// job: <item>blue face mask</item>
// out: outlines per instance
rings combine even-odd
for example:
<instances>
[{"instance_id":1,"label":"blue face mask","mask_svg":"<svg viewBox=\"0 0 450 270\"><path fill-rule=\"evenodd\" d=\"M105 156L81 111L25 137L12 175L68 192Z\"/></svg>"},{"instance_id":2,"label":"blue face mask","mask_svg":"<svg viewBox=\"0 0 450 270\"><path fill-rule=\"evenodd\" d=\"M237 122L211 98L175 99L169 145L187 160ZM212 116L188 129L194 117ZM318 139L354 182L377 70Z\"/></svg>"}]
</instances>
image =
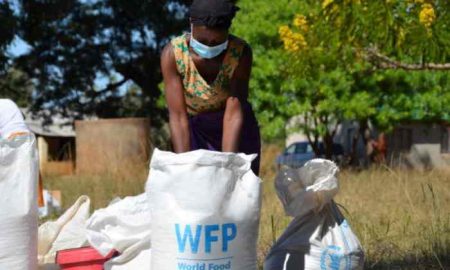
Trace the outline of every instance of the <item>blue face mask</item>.
<instances>
[{"instance_id":1,"label":"blue face mask","mask_svg":"<svg viewBox=\"0 0 450 270\"><path fill-rule=\"evenodd\" d=\"M210 59L214 58L216 57L226 50L228 46L228 40L221 44L216 46L212 47L205 45L198 41L193 37L193 31L191 31L190 45L197 55L198 54L201 58Z\"/></svg>"}]
</instances>

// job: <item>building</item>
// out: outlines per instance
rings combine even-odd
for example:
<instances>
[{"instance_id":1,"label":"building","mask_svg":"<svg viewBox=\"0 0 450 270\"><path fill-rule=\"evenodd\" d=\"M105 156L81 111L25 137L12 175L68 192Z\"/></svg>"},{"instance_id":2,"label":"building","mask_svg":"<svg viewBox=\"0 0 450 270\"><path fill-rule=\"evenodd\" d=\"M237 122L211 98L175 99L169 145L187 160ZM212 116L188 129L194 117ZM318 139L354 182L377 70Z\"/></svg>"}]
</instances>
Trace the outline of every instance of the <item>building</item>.
<instances>
[{"instance_id":1,"label":"building","mask_svg":"<svg viewBox=\"0 0 450 270\"><path fill-rule=\"evenodd\" d=\"M26 109L22 109L27 126L36 136L40 163L41 173L45 175L65 175L74 173L76 156L76 135L73 126L74 121L59 114L55 114L48 117L42 116L46 114L46 111L42 112L41 116L32 113Z\"/></svg>"},{"instance_id":2,"label":"building","mask_svg":"<svg viewBox=\"0 0 450 270\"><path fill-rule=\"evenodd\" d=\"M386 137L387 141L387 161L392 165L398 165L419 168L440 167L450 165L450 123L446 122L435 122L429 123L421 121L414 121L414 122L398 124ZM359 126L357 121L345 121L337 127L337 131L333 141L342 145L346 155L351 155L355 136L359 130ZM365 162L367 149L360 135L356 146L356 152L361 164ZM298 141L307 141L307 137L301 132L296 132L287 137L286 146ZM373 125L369 124L370 138L374 139L378 139L378 131ZM301 120L301 116L289 121L288 128L293 126L296 122Z\"/></svg>"},{"instance_id":3,"label":"building","mask_svg":"<svg viewBox=\"0 0 450 270\"><path fill-rule=\"evenodd\" d=\"M388 155L391 163L398 164L405 164L412 167L419 168L430 168L446 166L450 164L450 124L446 122L436 123L428 123L416 121L415 122L405 123L397 125L394 129L393 132L388 135Z\"/></svg>"}]
</instances>

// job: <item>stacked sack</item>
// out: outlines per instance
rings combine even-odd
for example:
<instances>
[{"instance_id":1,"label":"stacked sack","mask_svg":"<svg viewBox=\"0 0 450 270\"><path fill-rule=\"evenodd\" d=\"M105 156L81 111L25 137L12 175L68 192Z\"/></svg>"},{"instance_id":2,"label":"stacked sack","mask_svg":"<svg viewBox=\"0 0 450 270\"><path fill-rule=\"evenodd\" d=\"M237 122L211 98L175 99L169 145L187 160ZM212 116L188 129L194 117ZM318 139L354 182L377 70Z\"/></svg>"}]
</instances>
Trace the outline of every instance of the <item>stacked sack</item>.
<instances>
[{"instance_id":1,"label":"stacked sack","mask_svg":"<svg viewBox=\"0 0 450 270\"><path fill-rule=\"evenodd\" d=\"M38 227L37 204L38 160L38 156L34 136L30 134L16 137L12 139L0 139L0 231L1 235L0 240L0 269L15 270L33 270L37 269L37 231Z\"/></svg>"}]
</instances>

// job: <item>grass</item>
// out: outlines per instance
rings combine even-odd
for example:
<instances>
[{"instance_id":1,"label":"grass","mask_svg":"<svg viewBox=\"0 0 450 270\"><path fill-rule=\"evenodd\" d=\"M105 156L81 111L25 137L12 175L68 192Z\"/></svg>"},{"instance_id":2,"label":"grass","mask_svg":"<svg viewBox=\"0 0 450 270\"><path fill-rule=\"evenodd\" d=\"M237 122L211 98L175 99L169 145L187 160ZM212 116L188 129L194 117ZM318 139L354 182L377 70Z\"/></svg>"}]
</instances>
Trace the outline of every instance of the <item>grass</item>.
<instances>
[{"instance_id":1,"label":"grass","mask_svg":"<svg viewBox=\"0 0 450 270\"><path fill-rule=\"evenodd\" d=\"M341 208L361 242L366 252L366 262L365 269L450 269L450 171L412 171L394 170L384 167L362 171L343 170L340 175L341 190L336 199ZM139 194L143 192L147 174L147 166L134 164L127 167L132 169L111 168L109 175L90 176L47 177L44 181L45 188L63 190L63 207L68 207L82 194L88 195L92 201L92 209L104 208L113 198ZM280 148L274 145L267 145L263 152L261 177L264 181L264 187L258 256L261 263L273 243L290 222L290 218L286 217L273 187L273 182L276 172L273 162L276 155L280 152Z\"/></svg>"}]
</instances>

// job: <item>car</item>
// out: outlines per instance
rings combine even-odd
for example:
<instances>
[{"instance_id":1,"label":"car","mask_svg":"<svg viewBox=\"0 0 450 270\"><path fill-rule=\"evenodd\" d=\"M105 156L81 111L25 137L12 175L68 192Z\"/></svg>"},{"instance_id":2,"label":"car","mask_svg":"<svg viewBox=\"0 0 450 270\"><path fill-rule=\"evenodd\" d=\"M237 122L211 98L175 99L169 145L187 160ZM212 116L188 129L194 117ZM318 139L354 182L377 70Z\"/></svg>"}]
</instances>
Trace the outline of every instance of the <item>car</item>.
<instances>
[{"instance_id":1,"label":"car","mask_svg":"<svg viewBox=\"0 0 450 270\"><path fill-rule=\"evenodd\" d=\"M316 155L311 144L307 141L302 141L300 142L296 142L290 145L286 148L282 154L277 157L276 162L279 169L282 166L286 166L294 168L298 168L302 166L307 162L315 158L325 158L325 148L322 142L319 143L319 149L320 153L319 156ZM332 160L338 162L343 159L344 151L342 145L334 142L333 147Z\"/></svg>"}]
</instances>

